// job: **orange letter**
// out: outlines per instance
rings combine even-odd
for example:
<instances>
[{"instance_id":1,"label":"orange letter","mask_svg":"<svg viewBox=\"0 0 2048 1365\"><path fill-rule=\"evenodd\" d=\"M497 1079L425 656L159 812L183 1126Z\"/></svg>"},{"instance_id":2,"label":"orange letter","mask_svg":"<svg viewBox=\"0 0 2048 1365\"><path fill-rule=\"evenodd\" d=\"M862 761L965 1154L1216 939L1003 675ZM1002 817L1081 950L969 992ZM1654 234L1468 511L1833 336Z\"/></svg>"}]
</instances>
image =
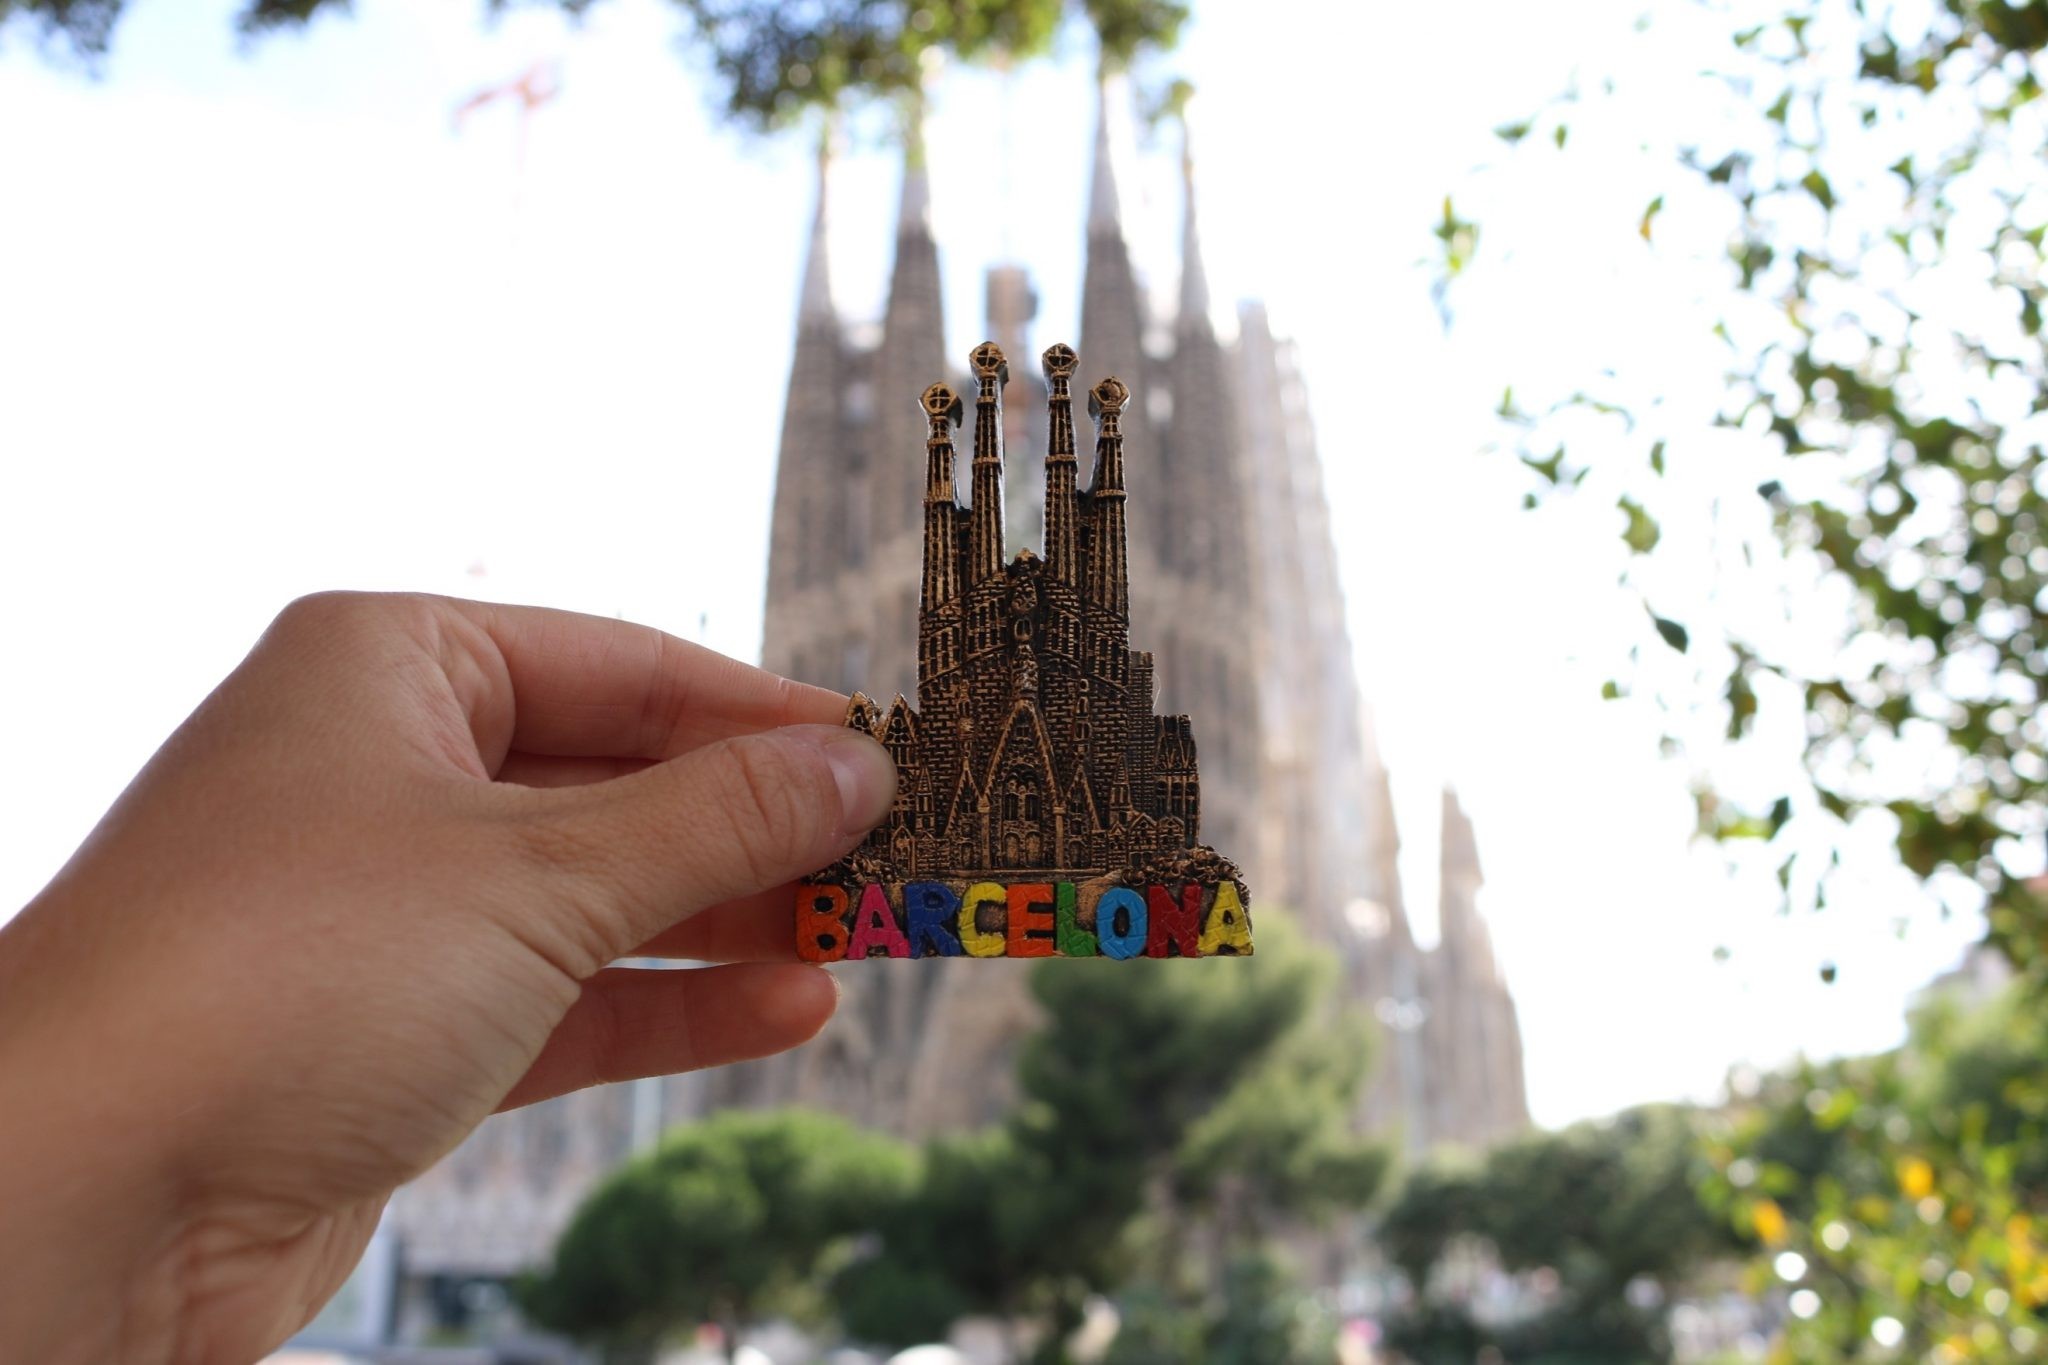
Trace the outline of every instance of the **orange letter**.
<instances>
[{"instance_id":1,"label":"orange letter","mask_svg":"<svg viewBox=\"0 0 2048 1365\"><path fill-rule=\"evenodd\" d=\"M1035 883L1009 885L1007 896L1007 950L1010 957L1045 957L1054 955L1054 894L1052 885Z\"/></svg>"},{"instance_id":2,"label":"orange letter","mask_svg":"<svg viewBox=\"0 0 2048 1365\"><path fill-rule=\"evenodd\" d=\"M804 883L797 887L797 949L801 959L814 962L835 962L845 957L847 946L844 918L848 899L845 889L835 885Z\"/></svg>"}]
</instances>

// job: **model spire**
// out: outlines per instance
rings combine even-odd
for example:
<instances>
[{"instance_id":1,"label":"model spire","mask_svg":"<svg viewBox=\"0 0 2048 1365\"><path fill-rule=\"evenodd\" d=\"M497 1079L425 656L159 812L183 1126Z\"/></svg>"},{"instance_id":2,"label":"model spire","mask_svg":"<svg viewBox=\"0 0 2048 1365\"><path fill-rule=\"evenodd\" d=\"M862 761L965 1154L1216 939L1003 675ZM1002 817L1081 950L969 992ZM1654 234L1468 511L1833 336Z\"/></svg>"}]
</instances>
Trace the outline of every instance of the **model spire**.
<instances>
[{"instance_id":1,"label":"model spire","mask_svg":"<svg viewBox=\"0 0 2048 1365\"><path fill-rule=\"evenodd\" d=\"M1090 580L1094 603L1127 624L1129 611L1122 419L1130 390L1113 375L1097 384L1090 392L1088 409L1097 422L1097 453L1090 491L1090 504L1097 520L1090 543L1094 558Z\"/></svg>"},{"instance_id":2,"label":"model spire","mask_svg":"<svg viewBox=\"0 0 2048 1365\"><path fill-rule=\"evenodd\" d=\"M970 522L969 583L977 583L1001 573L1004 556L1004 529L1002 507L1003 453L1001 418L1001 390L1008 380L1007 362L1000 348L993 341L981 343L969 357L978 388L971 493Z\"/></svg>"},{"instance_id":3,"label":"model spire","mask_svg":"<svg viewBox=\"0 0 2048 1365\"><path fill-rule=\"evenodd\" d=\"M1045 544L1048 575L1054 582L1071 587L1079 582L1079 521L1076 448L1070 383L1079 361L1073 349L1061 342L1045 351L1042 360L1049 396L1045 497Z\"/></svg>"}]
</instances>

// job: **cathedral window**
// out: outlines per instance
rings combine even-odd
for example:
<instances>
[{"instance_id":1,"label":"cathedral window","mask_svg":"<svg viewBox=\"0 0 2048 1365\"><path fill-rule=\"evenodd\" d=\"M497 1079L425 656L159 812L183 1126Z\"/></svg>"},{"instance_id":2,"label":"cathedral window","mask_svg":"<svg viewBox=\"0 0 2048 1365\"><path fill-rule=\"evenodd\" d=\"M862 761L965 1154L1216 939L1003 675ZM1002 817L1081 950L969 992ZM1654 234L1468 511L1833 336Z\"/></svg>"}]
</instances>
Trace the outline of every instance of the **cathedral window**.
<instances>
[{"instance_id":1,"label":"cathedral window","mask_svg":"<svg viewBox=\"0 0 2048 1365\"><path fill-rule=\"evenodd\" d=\"M864 379L859 379L847 384L844 395L844 411L849 423L862 424L872 420L875 405L873 384Z\"/></svg>"}]
</instances>

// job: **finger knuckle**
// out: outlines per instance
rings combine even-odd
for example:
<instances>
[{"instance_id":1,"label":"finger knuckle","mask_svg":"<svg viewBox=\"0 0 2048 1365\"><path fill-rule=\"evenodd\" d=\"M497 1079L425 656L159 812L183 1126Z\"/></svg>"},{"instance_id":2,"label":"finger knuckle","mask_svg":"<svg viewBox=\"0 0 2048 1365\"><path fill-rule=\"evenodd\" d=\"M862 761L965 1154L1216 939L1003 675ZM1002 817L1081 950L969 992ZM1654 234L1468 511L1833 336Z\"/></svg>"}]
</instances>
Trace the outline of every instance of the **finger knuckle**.
<instances>
[{"instance_id":1,"label":"finger knuckle","mask_svg":"<svg viewBox=\"0 0 2048 1365\"><path fill-rule=\"evenodd\" d=\"M442 619L442 600L426 593L377 593L343 590L329 590L305 595L291 601L279 613L274 624L275 631L290 636L330 636L391 627L425 627Z\"/></svg>"},{"instance_id":2,"label":"finger knuckle","mask_svg":"<svg viewBox=\"0 0 2048 1365\"><path fill-rule=\"evenodd\" d=\"M275 624L282 631L320 630L349 619L362 611L370 595L353 591L331 590L303 595L288 603L278 614Z\"/></svg>"}]
</instances>

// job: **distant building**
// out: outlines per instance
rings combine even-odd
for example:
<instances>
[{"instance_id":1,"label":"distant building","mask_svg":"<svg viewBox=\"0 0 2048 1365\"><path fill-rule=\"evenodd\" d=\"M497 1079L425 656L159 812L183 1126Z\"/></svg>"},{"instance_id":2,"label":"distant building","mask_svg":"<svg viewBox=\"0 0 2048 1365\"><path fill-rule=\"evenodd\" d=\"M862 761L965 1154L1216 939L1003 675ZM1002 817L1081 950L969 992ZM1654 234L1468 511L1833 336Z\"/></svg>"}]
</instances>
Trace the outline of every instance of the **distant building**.
<instances>
[{"instance_id":1,"label":"distant building","mask_svg":"<svg viewBox=\"0 0 2048 1365\"><path fill-rule=\"evenodd\" d=\"M1170 320L1150 317L1125 236L1105 98L1097 130L1086 221L1079 363L1082 376L1119 375L1132 391L1120 423L1128 455L1128 588L1131 634L1152 650L1157 710L1190 714L1202 738L1202 840L1243 863L1258 905L1289 907L1345 962L1348 988L1385 1026L1381 1060L1362 1121L1402 1132L1409 1147L1486 1141L1527 1125L1518 1022L1475 902L1481 874L1469 822L1446 794L1439 947L1416 945L1402 899L1389 779L1375 747L1357 684L1318 452L1296 358L1256 304L1242 308L1234 346L1214 331L1188 161L1178 306ZM919 377L945 371L936 246L929 223L930 176L914 138L904 169L894 268L877 346L857 345L832 303L825 249L826 193L822 175L782 437L764 633L764 666L844 691L912 695L923 546ZM822 1099L864 1120L916 1134L991 1120L1009 1103L1007 1056L1033 1015L1015 964L993 964L986 979L934 981L920 964L873 962L844 974L842 1016L805 1052L736 1069L715 1082L734 1103ZM1042 387L1020 375L1003 410L1009 535L1053 554L1060 532L1043 461ZM1024 353L1037 300L1023 271L1005 264L989 271L987 332L1010 355Z\"/></svg>"},{"instance_id":2,"label":"distant building","mask_svg":"<svg viewBox=\"0 0 2048 1365\"><path fill-rule=\"evenodd\" d=\"M1233 345L1213 329L1188 166L1178 305L1172 319L1151 319L1124 235L1105 99L1098 124L1086 224L1078 373L1119 376L1131 391L1119 425L1130 460L1126 550L1129 633L1151 650L1150 684L1133 671L1122 715L1189 715L1202 738L1201 840L1243 864L1255 907L1287 906L1343 963L1347 993L1383 1025L1376 1079L1359 1119L1418 1150L1441 1142L1483 1143L1527 1125L1519 1025L1475 900L1481 880L1474 832L1452 795L1445 793L1439 946L1416 945L1402 898L1390 784L1360 698L1318 450L1296 357L1255 304L1242 309ZM964 964L871 960L841 971L841 1010L819 1039L793 1053L708 1073L572 1095L496 1119L393 1203L415 1269L454 1272L537 1263L598 1170L635 1146L634 1133L728 1105L813 1104L911 1136L993 1122L1009 1108L1016 1043L1037 1022L1021 960ZM800 299L773 504L762 660L768 669L851 693L918 696L919 650L944 647L918 629L927 560L928 418L916 401L935 378L962 378L947 360L928 166L915 135L905 157L891 279L878 339L859 343L833 305L826 246L828 204L824 163ZM1008 542L1046 546L1030 575L1038 593L1065 540L1045 461L1049 392L1034 374L1018 374L999 413L1009 459L991 484L976 470L965 513L1006 505ZM1009 356L1027 355L1036 301L1024 271L1008 264L989 270L986 331ZM1018 836L1029 839L1024 803L1052 795L1018 788ZM998 824L990 857L1008 857ZM930 744L930 700L919 698Z\"/></svg>"}]
</instances>

